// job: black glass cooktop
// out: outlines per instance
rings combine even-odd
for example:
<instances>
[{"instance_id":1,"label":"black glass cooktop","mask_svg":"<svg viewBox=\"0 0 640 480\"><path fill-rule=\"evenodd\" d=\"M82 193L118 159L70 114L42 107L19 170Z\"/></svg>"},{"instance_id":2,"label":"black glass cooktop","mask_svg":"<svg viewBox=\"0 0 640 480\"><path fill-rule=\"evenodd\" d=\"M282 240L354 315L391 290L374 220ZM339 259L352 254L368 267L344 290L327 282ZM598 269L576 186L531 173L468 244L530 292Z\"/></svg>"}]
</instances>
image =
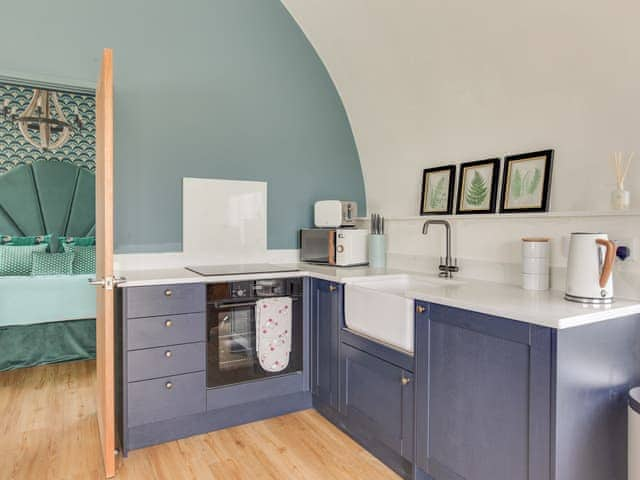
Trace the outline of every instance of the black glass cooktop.
<instances>
[{"instance_id":1,"label":"black glass cooktop","mask_svg":"<svg viewBox=\"0 0 640 480\"><path fill-rule=\"evenodd\" d=\"M268 264L239 264L235 265L216 265L194 266L187 266L186 269L203 276L219 276L226 275L249 274L274 273L299 271L299 269L295 267L289 267L280 265Z\"/></svg>"}]
</instances>

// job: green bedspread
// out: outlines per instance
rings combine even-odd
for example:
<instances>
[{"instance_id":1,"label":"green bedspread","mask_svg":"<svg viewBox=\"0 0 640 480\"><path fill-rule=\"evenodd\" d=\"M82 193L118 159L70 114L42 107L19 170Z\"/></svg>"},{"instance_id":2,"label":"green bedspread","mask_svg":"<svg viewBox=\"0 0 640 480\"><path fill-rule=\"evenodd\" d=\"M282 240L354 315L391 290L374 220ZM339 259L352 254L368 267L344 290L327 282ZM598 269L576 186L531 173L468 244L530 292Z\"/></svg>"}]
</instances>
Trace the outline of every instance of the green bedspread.
<instances>
[{"instance_id":1,"label":"green bedspread","mask_svg":"<svg viewBox=\"0 0 640 480\"><path fill-rule=\"evenodd\" d=\"M90 359L95 358L95 319L84 319L35 324L31 325L20 325L0 327L0 371L51 363L55 363L73 360Z\"/></svg>"}]
</instances>

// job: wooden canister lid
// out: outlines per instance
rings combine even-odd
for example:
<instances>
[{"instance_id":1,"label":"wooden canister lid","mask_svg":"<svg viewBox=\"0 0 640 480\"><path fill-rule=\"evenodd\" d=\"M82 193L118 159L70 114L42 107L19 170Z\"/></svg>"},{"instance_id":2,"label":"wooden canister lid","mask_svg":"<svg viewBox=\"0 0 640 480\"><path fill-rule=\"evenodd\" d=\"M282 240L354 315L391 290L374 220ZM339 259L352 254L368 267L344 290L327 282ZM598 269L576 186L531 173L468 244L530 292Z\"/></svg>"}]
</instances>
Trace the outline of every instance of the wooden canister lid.
<instances>
[{"instance_id":1,"label":"wooden canister lid","mask_svg":"<svg viewBox=\"0 0 640 480\"><path fill-rule=\"evenodd\" d=\"M550 240L550 238L546 237L526 237L521 239L524 242L549 242Z\"/></svg>"}]
</instances>

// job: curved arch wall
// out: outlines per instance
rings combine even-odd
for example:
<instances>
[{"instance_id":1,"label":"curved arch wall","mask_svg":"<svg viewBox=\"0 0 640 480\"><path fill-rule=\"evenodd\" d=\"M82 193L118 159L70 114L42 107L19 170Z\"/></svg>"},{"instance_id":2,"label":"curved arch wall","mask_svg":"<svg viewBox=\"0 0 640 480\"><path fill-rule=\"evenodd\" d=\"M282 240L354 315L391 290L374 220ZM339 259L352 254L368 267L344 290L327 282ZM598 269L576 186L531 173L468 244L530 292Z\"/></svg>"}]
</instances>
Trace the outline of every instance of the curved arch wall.
<instances>
[{"instance_id":1,"label":"curved arch wall","mask_svg":"<svg viewBox=\"0 0 640 480\"><path fill-rule=\"evenodd\" d=\"M611 3L574 0L523 2L501 0L469 1L409 0L398 2L383 0L282 0L310 39L334 79L349 115L361 158L370 210L382 210L389 215L417 215L421 169L434 165L463 162L550 147L557 149L551 210L607 210L615 179L608 159L612 151L640 151L638 109L640 102L640 56L637 49L639 34L634 22L640 15L640 3L627 0ZM629 185L640 206L640 166L632 171Z\"/></svg>"},{"instance_id":2,"label":"curved arch wall","mask_svg":"<svg viewBox=\"0 0 640 480\"><path fill-rule=\"evenodd\" d=\"M313 201L328 198L354 199L364 207L364 186L356 146L340 99L321 61L285 8L276 0L192 0L188 2L115 0L111 2L62 0L55 2L41 1L8 3L3 10L4 25L0 32L0 74L71 83L93 84L97 76L102 47L114 48L116 101L116 248L118 252L176 251L181 248L181 178L186 176L268 181L268 248L297 248L297 229L311 225Z\"/></svg>"}]
</instances>

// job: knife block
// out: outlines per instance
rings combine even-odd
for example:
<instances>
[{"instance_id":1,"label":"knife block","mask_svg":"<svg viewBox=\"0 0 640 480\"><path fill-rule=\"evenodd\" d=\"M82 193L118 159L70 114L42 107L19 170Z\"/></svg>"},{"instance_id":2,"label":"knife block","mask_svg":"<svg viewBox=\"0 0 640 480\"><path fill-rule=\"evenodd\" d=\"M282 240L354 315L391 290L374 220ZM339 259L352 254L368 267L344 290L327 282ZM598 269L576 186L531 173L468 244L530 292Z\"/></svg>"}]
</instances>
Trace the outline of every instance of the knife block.
<instances>
[{"instance_id":1,"label":"knife block","mask_svg":"<svg viewBox=\"0 0 640 480\"><path fill-rule=\"evenodd\" d=\"M369 266L372 268L386 268L386 240L385 235L381 234L369 234Z\"/></svg>"}]
</instances>

